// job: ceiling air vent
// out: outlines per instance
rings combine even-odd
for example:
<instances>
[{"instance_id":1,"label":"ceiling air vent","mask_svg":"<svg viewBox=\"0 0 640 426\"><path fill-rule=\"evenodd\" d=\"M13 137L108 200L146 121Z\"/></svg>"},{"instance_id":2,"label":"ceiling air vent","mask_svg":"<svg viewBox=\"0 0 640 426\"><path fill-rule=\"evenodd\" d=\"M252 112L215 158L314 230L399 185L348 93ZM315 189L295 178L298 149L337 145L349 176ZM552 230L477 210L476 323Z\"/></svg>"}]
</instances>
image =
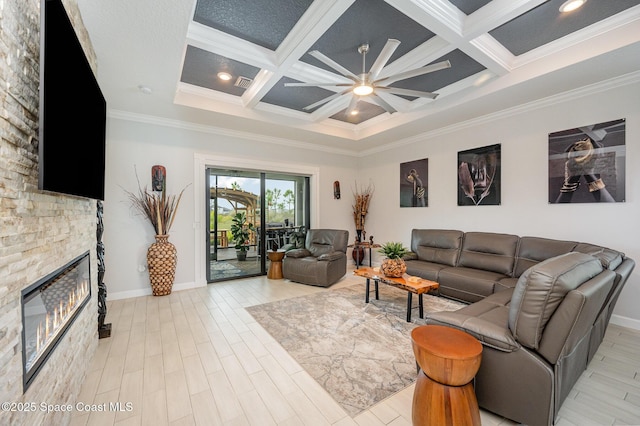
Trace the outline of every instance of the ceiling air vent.
<instances>
[{"instance_id":1,"label":"ceiling air vent","mask_svg":"<svg viewBox=\"0 0 640 426\"><path fill-rule=\"evenodd\" d=\"M249 88L253 81L252 79L243 76L239 76L234 84L234 86L239 87L245 89Z\"/></svg>"}]
</instances>

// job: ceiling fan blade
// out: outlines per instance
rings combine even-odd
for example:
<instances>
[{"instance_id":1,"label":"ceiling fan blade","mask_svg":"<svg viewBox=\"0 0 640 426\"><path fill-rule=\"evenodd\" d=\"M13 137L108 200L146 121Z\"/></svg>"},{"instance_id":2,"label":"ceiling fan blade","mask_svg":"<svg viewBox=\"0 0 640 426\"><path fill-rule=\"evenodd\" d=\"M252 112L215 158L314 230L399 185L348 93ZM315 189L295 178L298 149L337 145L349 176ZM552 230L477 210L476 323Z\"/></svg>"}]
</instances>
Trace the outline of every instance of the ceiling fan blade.
<instances>
[{"instance_id":1,"label":"ceiling fan blade","mask_svg":"<svg viewBox=\"0 0 640 426\"><path fill-rule=\"evenodd\" d=\"M346 114L349 115L354 111L357 105L359 98L358 100L358 96L354 95L352 95L352 98L348 107L346 111Z\"/></svg>"},{"instance_id":2,"label":"ceiling fan blade","mask_svg":"<svg viewBox=\"0 0 640 426\"><path fill-rule=\"evenodd\" d=\"M308 53L312 56L340 73L340 74L357 82L359 81L359 78L354 74L342 66L318 51L316 50Z\"/></svg>"},{"instance_id":3,"label":"ceiling fan blade","mask_svg":"<svg viewBox=\"0 0 640 426\"><path fill-rule=\"evenodd\" d=\"M391 87L376 87L376 89L381 89L393 94L408 96L434 99L440 94L429 92L407 89Z\"/></svg>"},{"instance_id":4,"label":"ceiling fan blade","mask_svg":"<svg viewBox=\"0 0 640 426\"><path fill-rule=\"evenodd\" d=\"M400 73L384 78L374 81L374 85L375 84L382 82L386 85L390 84L397 81L406 79L429 73L444 69L451 68L451 63L447 60L438 63Z\"/></svg>"},{"instance_id":5,"label":"ceiling fan blade","mask_svg":"<svg viewBox=\"0 0 640 426\"><path fill-rule=\"evenodd\" d=\"M305 107L303 109L307 111L307 110L311 110L319 106L329 102L351 91L352 89L350 88L348 89L343 91L332 95Z\"/></svg>"},{"instance_id":6,"label":"ceiling fan blade","mask_svg":"<svg viewBox=\"0 0 640 426\"><path fill-rule=\"evenodd\" d=\"M394 39L388 39L385 45L380 53L376 59L369 72L369 76L370 80L374 80L379 74L395 51L399 45L401 41Z\"/></svg>"},{"instance_id":7,"label":"ceiling fan blade","mask_svg":"<svg viewBox=\"0 0 640 426\"><path fill-rule=\"evenodd\" d=\"M383 108L390 114L391 114L398 111L390 105L390 104L380 97L374 93L370 95L370 96L373 101Z\"/></svg>"},{"instance_id":8,"label":"ceiling fan blade","mask_svg":"<svg viewBox=\"0 0 640 426\"><path fill-rule=\"evenodd\" d=\"M312 87L319 86L317 87L326 86L347 87L353 86L353 83L331 83L325 82L323 83L284 83L285 88L286 87Z\"/></svg>"}]
</instances>

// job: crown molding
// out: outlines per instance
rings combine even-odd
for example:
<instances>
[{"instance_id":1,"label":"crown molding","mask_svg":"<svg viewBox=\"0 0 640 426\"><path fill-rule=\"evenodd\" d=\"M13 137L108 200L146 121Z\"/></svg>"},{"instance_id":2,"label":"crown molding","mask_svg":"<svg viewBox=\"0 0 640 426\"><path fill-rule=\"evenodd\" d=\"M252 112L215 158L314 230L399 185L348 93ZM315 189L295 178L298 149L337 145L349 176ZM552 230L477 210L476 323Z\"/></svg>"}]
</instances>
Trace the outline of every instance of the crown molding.
<instances>
[{"instance_id":1,"label":"crown molding","mask_svg":"<svg viewBox=\"0 0 640 426\"><path fill-rule=\"evenodd\" d=\"M356 157L357 153L353 151L306 143L290 139L261 135L249 132L227 129L214 126L198 124L184 121L164 118L143 114L134 113L120 110L109 110L108 114L109 118L178 129L218 135L248 140L254 142L259 142L301 149Z\"/></svg>"},{"instance_id":2,"label":"crown molding","mask_svg":"<svg viewBox=\"0 0 640 426\"><path fill-rule=\"evenodd\" d=\"M108 114L110 118L160 126L213 134L243 139L255 142L268 143L276 145L321 152L356 157L363 157L390 150L455 132L470 127L489 123L560 103L572 100L640 82L640 71L632 73L551 96L503 110L423 133L378 147L358 152L306 143L290 139L261 135L249 132L227 129L214 126L197 124L183 121L117 110L109 110Z\"/></svg>"}]
</instances>

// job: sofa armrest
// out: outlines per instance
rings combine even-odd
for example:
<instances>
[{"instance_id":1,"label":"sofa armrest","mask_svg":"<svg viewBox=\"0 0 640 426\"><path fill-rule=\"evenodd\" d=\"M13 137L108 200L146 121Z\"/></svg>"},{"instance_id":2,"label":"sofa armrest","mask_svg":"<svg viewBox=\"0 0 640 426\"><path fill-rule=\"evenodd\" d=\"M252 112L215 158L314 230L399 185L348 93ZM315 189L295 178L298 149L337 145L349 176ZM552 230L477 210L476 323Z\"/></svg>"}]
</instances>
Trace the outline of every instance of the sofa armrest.
<instances>
[{"instance_id":1,"label":"sofa armrest","mask_svg":"<svg viewBox=\"0 0 640 426\"><path fill-rule=\"evenodd\" d=\"M296 249L290 250L286 252L286 257L295 258L300 258L304 257L311 256L311 253L306 249L300 248L302 249Z\"/></svg>"},{"instance_id":2,"label":"sofa armrest","mask_svg":"<svg viewBox=\"0 0 640 426\"><path fill-rule=\"evenodd\" d=\"M470 334L480 341L484 345L491 347L504 352L512 352L521 347L513 337L506 324L498 324L491 321L480 318L457 311L453 312L442 311L430 314L427 319L427 324L437 324L457 328Z\"/></svg>"},{"instance_id":3,"label":"sofa armrest","mask_svg":"<svg viewBox=\"0 0 640 426\"><path fill-rule=\"evenodd\" d=\"M345 253L344 253L340 251L334 251L334 252L323 254L317 257L318 261L331 261L341 259L342 257L346 257Z\"/></svg>"}]
</instances>

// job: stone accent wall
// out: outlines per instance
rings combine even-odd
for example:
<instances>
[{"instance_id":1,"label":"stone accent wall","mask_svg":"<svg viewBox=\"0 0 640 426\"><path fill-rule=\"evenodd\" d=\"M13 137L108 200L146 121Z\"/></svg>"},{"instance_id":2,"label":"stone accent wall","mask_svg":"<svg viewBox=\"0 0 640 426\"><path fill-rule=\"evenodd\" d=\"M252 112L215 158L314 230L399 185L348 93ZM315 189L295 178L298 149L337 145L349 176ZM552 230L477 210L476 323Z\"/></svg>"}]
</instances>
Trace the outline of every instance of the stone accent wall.
<instances>
[{"instance_id":1,"label":"stone accent wall","mask_svg":"<svg viewBox=\"0 0 640 426\"><path fill-rule=\"evenodd\" d=\"M96 201L38 191L38 162L39 46L40 10L39 0L0 1L0 402L30 403L34 411L0 412L0 425L43 424L69 424L72 412L43 412L41 404L74 404L97 345L97 274L96 241ZM88 250L91 256L92 298L57 347L27 392L23 394L20 293L22 289ZM65 0L65 6L71 12L73 25L81 27L81 21L76 0ZM81 40L95 69L96 61L86 31L82 27Z\"/></svg>"}]
</instances>

